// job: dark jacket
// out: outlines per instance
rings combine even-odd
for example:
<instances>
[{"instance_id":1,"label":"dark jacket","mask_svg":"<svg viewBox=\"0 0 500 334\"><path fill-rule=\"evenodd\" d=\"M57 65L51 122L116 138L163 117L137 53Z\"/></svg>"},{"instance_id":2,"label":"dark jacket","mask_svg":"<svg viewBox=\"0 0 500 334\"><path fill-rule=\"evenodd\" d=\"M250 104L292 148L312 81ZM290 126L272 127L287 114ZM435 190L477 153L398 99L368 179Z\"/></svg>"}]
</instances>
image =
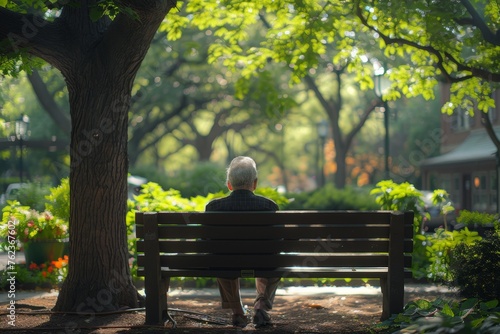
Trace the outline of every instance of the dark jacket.
<instances>
[{"instance_id":1,"label":"dark jacket","mask_svg":"<svg viewBox=\"0 0 500 334\"><path fill-rule=\"evenodd\" d=\"M213 200L207 204L206 211L278 211L279 209L278 205L273 201L262 196L256 195L250 190L241 189L232 191L230 195L226 197Z\"/></svg>"}]
</instances>

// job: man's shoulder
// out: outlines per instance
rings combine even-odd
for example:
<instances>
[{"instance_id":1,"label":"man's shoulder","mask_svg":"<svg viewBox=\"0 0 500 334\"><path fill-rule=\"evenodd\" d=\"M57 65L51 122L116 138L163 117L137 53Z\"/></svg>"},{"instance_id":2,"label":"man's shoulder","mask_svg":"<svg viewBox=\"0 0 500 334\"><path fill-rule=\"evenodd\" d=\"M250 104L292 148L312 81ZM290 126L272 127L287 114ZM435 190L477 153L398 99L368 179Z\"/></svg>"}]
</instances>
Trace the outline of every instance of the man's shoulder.
<instances>
[{"instance_id":1,"label":"man's shoulder","mask_svg":"<svg viewBox=\"0 0 500 334\"><path fill-rule=\"evenodd\" d=\"M255 195L255 199L261 203L263 203L268 209L277 210L275 211L279 210L279 206L272 200L266 197L258 195Z\"/></svg>"},{"instance_id":2,"label":"man's shoulder","mask_svg":"<svg viewBox=\"0 0 500 334\"><path fill-rule=\"evenodd\" d=\"M224 198L219 198L211 200L206 206L206 211L215 211L228 202L229 198L227 197L222 197Z\"/></svg>"}]
</instances>

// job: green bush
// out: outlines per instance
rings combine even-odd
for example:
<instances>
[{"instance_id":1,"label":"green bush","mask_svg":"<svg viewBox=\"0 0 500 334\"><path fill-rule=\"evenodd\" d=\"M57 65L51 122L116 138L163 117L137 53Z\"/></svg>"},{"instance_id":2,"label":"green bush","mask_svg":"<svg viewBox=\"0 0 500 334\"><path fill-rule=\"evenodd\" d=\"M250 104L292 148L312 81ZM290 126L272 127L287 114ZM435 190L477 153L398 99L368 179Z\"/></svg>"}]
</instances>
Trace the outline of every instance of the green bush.
<instances>
[{"instance_id":1,"label":"green bush","mask_svg":"<svg viewBox=\"0 0 500 334\"><path fill-rule=\"evenodd\" d=\"M378 206L373 202L373 198L369 195L368 191L361 189L347 188L340 190L329 184L322 188L314 191L297 194L289 194L286 196L294 198L283 208L286 210L377 210Z\"/></svg>"},{"instance_id":2,"label":"green bush","mask_svg":"<svg viewBox=\"0 0 500 334\"><path fill-rule=\"evenodd\" d=\"M187 198L200 195L205 196L211 193L217 193L221 191L227 191L226 182L226 172L224 167L210 162L195 163L191 168L178 171L173 175L167 176L165 179L158 182L163 188L168 189L170 188L178 190L182 195L182 196Z\"/></svg>"},{"instance_id":3,"label":"green bush","mask_svg":"<svg viewBox=\"0 0 500 334\"><path fill-rule=\"evenodd\" d=\"M452 333L474 334L475 333L499 333L500 329L500 309L498 300L494 300L483 302L476 298L468 299L462 301L446 300L439 298L433 301L421 299L409 302L405 307L402 313L393 315L387 320L374 326L376 333L437 333L441 334Z\"/></svg>"},{"instance_id":4,"label":"green bush","mask_svg":"<svg viewBox=\"0 0 500 334\"><path fill-rule=\"evenodd\" d=\"M437 281L448 282L452 279L453 275L450 269L450 258L455 252L458 247L465 246L470 246L481 240L483 238L475 231L470 231L467 227L461 230L449 231L441 228L436 230L433 234L425 234L425 248L429 264L426 268L428 278Z\"/></svg>"},{"instance_id":5,"label":"green bush","mask_svg":"<svg viewBox=\"0 0 500 334\"><path fill-rule=\"evenodd\" d=\"M61 180L60 185L50 189L50 194L45 197L46 201L45 206L46 210L50 211L53 215L66 221L69 222L70 216L70 193L69 178L65 178Z\"/></svg>"},{"instance_id":6,"label":"green bush","mask_svg":"<svg viewBox=\"0 0 500 334\"><path fill-rule=\"evenodd\" d=\"M32 209L39 211L43 211L45 208L44 202L45 197L49 194L50 190L49 186L45 186L40 184L34 183L28 183L26 187L20 188L16 198L22 205L30 207Z\"/></svg>"},{"instance_id":7,"label":"green bush","mask_svg":"<svg viewBox=\"0 0 500 334\"><path fill-rule=\"evenodd\" d=\"M459 244L450 255L450 270L452 278L449 284L458 288L462 296L470 298L475 297L482 299L480 300L500 299L500 232L498 229L494 234L473 244Z\"/></svg>"},{"instance_id":8,"label":"green bush","mask_svg":"<svg viewBox=\"0 0 500 334\"><path fill-rule=\"evenodd\" d=\"M499 214L493 214L483 213L475 211L461 210L459 215L457 218L457 225L454 227L457 229L465 227L479 232L480 235L485 236L491 233L495 230L500 230Z\"/></svg>"}]
</instances>

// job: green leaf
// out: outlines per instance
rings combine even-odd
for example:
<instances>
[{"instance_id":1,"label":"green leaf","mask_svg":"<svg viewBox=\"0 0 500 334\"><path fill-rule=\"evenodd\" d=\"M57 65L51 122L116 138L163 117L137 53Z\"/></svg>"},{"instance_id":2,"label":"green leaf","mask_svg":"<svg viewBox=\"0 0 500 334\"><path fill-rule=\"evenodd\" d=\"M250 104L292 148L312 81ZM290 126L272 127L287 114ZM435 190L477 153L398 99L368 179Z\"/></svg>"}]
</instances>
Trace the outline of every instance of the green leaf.
<instances>
[{"instance_id":1,"label":"green leaf","mask_svg":"<svg viewBox=\"0 0 500 334\"><path fill-rule=\"evenodd\" d=\"M0 7L6 7L6 6L8 2L8 0L0 0Z\"/></svg>"},{"instance_id":2,"label":"green leaf","mask_svg":"<svg viewBox=\"0 0 500 334\"><path fill-rule=\"evenodd\" d=\"M450 317L454 317L455 315L453 311L449 305L447 304L446 303L443 307L443 308L440 313L444 315L446 315Z\"/></svg>"},{"instance_id":3,"label":"green leaf","mask_svg":"<svg viewBox=\"0 0 500 334\"><path fill-rule=\"evenodd\" d=\"M465 310L473 308L477 305L478 301L478 298L470 298L461 303L460 308L461 310Z\"/></svg>"}]
</instances>

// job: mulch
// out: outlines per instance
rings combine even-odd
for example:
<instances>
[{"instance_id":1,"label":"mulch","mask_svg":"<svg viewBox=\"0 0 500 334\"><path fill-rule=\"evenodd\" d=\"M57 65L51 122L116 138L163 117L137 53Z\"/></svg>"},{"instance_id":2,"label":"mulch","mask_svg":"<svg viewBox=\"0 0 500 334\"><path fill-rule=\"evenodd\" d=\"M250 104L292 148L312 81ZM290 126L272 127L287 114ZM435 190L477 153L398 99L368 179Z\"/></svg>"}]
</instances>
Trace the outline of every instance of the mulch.
<instances>
[{"instance_id":1,"label":"mulch","mask_svg":"<svg viewBox=\"0 0 500 334\"><path fill-rule=\"evenodd\" d=\"M170 322L165 326L144 326L145 314L143 309L123 311L106 314L57 314L50 311L55 303L57 296L36 297L16 301L15 327L9 324L7 304L0 305L0 333L97 333L101 334L120 333L136 334L141 333L180 333L185 334L204 333L215 334L238 333L274 333L283 334L342 333L365 334L380 331L374 327L380 322L382 294L349 294L323 293L311 295L277 295L272 313L273 325L257 329L251 324L242 329L232 327L229 323L231 318L227 311L220 308L219 297L215 295L192 295L179 293L169 298L169 307L172 315L177 324L177 328L173 329ZM405 297L406 301L421 299L433 300L438 297L454 299L458 298L453 292L446 289L437 289L411 288L406 291ZM243 302L249 306L252 302L252 298L244 298Z\"/></svg>"}]
</instances>

